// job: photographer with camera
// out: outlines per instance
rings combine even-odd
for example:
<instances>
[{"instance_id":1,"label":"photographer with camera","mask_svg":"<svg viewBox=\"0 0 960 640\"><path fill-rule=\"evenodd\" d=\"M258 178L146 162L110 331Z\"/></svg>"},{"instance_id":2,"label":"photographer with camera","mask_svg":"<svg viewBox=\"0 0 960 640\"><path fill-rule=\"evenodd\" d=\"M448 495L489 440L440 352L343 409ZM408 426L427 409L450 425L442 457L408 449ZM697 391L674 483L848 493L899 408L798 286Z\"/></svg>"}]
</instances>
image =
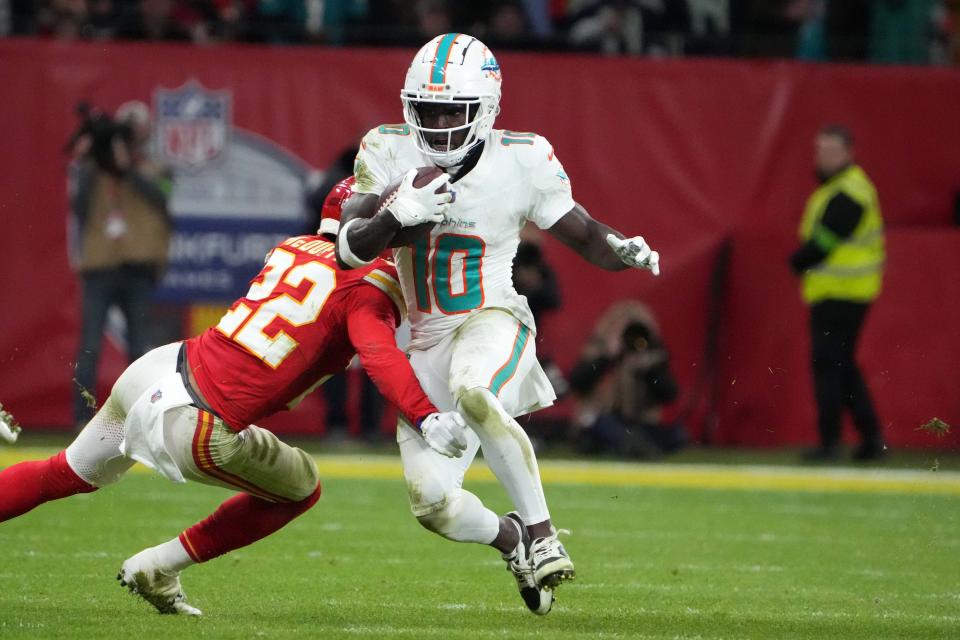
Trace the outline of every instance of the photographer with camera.
<instances>
[{"instance_id":1,"label":"photographer with camera","mask_svg":"<svg viewBox=\"0 0 960 640\"><path fill-rule=\"evenodd\" d=\"M69 190L73 230L72 261L82 280L82 327L76 365L75 424L84 425L95 411L85 399L84 390L93 393L103 333L110 307L117 306L125 317L127 354L131 363L146 351L145 322L149 301L166 263L171 224L166 202L173 185L169 172L151 161L148 154L151 125L149 108L143 102L131 101L119 106L114 118L103 112L82 104L77 109L83 123L69 141L67 149L74 159L70 167Z\"/></svg>"},{"instance_id":2,"label":"photographer with camera","mask_svg":"<svg viewBox=\"0 0 960 640\"><path fill-rule=\"evenodd\" d=\"M570 376L570 386L579 403L574 422L578 429L575 440L579 452L590 454L612 454L641 458L653 458L682 448L687 442L686 429L680 424L669 425L662 422L662 407L676 399L679 387L669 367L669 355L661 340L654 317L644 305L634 301L625 301L612 306L600 320Z\"/></svg>"}]
</instances>

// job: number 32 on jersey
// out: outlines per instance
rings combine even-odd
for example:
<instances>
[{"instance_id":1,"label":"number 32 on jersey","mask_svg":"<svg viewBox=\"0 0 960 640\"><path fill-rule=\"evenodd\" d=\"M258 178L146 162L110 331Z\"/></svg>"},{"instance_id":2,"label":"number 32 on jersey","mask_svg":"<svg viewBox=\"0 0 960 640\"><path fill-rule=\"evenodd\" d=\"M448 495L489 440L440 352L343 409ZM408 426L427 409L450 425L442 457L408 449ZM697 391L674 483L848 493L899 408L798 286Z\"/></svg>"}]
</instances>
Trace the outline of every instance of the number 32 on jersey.
<instances>
[{"instance_id":1,"label":"number 32 on jersey","mask_svg":"<svg viewBox=\"0 0 960 640\"><path fill-rule=\"evenodd\" d=\"M485 246L484 240L476 236L453 234L441 234L435 238L429 237L420 239L412 245L413 259L413 276L418 310L425 313L433 313L433 301L442 313L449 315L466 313L483 306L484 298L482 268Z\"/></svg>"},{"instance_id":2,"label":"number 32 on jersey","mask_svg":"<svg viewBox=\"0 0 960 640\"><path fill-rule=\"evenodd\" d=\"M315 321L329 296L336 287L336 273L333 268L318 261L311 261L294 266L296 258L294 254L279 248L274 250L261 273L262 280L251 285L245 300L254 303L250 305L242 302L223 316L217 326L219 331L276 370L299 343L281 328L277 329L272 337L263 331L276 320L280 319L292 327L298 327ZM305 281L309 283L308 291L299 300L292 295ZM282 292L275 296L277 288Z\"/></svg>"}]
</instances>

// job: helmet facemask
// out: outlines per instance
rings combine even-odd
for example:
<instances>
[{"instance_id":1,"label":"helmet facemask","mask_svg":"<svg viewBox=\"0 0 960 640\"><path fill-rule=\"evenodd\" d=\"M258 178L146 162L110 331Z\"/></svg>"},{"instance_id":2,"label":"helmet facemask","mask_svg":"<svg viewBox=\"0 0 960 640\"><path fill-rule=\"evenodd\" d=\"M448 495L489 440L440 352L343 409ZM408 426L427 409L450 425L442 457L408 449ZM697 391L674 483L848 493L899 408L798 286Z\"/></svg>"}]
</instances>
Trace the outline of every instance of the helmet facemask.
<instances>
[{"instance_id":1,"label":"helmet facemask","mask_svg":"<svg viewBox=\"0 0 960 640\"><path fill-rule=\"evenodd\" d=\"M499 111L498 101L494 96L464 97L404 90L401 95L404 106L404 117L406 122L416 133L416 143L419 149L438 166L449 167L462 163L468 152L481 142L492 128L494 120ZM444 114L446 121L458 122L454 126L440 127L438 121Z\"/></svg>"}]
</instances>

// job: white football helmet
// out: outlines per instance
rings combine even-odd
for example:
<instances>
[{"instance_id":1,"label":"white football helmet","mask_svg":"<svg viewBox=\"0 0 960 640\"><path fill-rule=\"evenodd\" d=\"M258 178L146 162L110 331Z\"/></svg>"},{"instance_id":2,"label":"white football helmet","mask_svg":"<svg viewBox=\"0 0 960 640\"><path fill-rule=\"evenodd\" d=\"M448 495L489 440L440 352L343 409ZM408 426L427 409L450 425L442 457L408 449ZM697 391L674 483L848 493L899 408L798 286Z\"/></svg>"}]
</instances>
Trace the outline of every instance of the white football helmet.
<instances>
[{"instance_id":1,"label":"white football helmet","mask_svg":"<svg viewBox=\"0 0 960 640\"><path fill-rule=\"evenodd\" d=\"M492 128L499 109L501 78L500 66L491 51L479 40L466 34L449 33L435 38L422 47L413 60L408 70L401 95L406 123L416 132L416 141L419 148L439 166L448 167L460 164L470 150L482 141ZM449 128L425 128L417 109L423 104L466 106L466 124ZM463 130L468 131L464 141L454 149L453 144L454 134ZM446 134L446 144L438 144L443 150L438 150L430 141L436 142L436 134Z\"/></svg>"}]
</instances>

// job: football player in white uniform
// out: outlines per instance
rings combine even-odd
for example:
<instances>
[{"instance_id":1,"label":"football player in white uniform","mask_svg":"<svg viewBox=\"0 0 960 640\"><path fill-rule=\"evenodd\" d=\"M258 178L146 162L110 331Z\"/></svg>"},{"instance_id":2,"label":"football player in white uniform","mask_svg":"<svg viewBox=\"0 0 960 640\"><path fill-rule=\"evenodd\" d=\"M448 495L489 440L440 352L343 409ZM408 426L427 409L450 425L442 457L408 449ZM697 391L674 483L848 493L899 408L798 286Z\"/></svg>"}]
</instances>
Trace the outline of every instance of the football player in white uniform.
<instances>
[{"instance_id":1,"label":"football player in white uniform","mask_svg":"<svg viewBox=\"0 0 960 640\"><path fill-rule=\"evenodd\" d=\"M526 605L537 614L549 612L555 586L574 577L574 567L552 526L531 441L514 418L550 405L556 396L535 355L535 325L526 300L512 286L512 267L521 228L530 220L592 263L609 271L637 267L659 274L659 256L639 237L629 238L590 217L572 198L569 180L547 139L535 134L492 129L499 110L501 71L495 57L483 43L470 35L453 33L436 37L420 49L410 65L401 94L405 123L375 127L364 138L356 161L354 194L346 204L337 244L340 264L356 268L376 258L384 248L410 242L417 234L400 229L434 222L432 229L407 246L396 246L395 256L411 324L410 362L429 397L442 411L458 410L469 423L468 446L461 458L446 458L431 450L408 424L398 426L398 439L412 510L422 526L454 541L489 544L499 549L514 575ZM500 518L461 486L465 472L481 446L488 464L509 495L517 511ZM437 165L445 172L423 188L413 187L417 167ZM403 178L390 203L378 212L378 198L387 186Z\"/></svg>"}]
</instances>

